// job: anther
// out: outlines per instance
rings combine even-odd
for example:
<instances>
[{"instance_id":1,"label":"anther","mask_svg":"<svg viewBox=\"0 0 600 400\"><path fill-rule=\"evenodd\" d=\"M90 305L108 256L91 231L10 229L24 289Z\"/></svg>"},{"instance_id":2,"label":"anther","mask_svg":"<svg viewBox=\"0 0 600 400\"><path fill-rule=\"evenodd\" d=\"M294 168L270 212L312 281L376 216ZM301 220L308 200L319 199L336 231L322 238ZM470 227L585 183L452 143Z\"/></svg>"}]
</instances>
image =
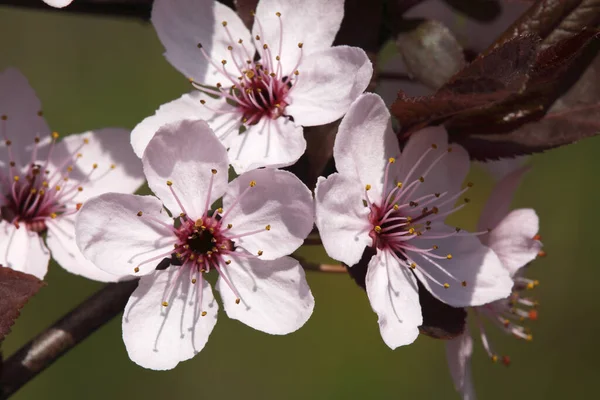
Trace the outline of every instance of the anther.
<instances>
[{"instance_id":1,"label":"anther","mask_svg":"<svg viewBox=\"0 0 600 400\"><path fill-rule=\"evenodd\" d=\"M297 70L295 70L294 73L294 75L298 76L299 75L299 71Z\"/></svg>"},{"instance_id":2,"label":"anther","mask_svg":"<svg viewBox=\"0 0 600 400\"><path fill-rule=\"evenodd\" d=\"M449 254L445 257L448 259L452 259L453 258L452 254Z\"/></svg>"},{"instance_id":3,"label":"anther","mask_svg":"<svg viewBox=\"0 0 600 400\"><path fill-rule=\"evenodd\" d=\"M538 252L538 256L540 257L544 257L548 254L545 251L541 250Z\"/></svg>"},{"instance_id":4,"label":"anther","mask_svg":"<svg viewBox=\"0 0 600 400\"><path fill-rule=\"evenodd\" d=\"M417 265L416 266L416 262L415 264L414 262L410 264L410 268L413 269L415 269Z\"/></svg>"},{"instance_id":5,"label":"anther","mask_svg":"<svg viewBox=\"0 0 600 400\"><path fill-rule=\"evenodd\" d=\"M257 252L258 256L262 256L263 255L263 251L261 250L260 250Z\"/></svg>"},{"instance_id":6,"label":"anther","mask_svg":"<svg viewBox=\"0 0 600 400\"><path fill-rule=\"evenodd\" d=\"M468 286L467 285L467 281L462 281L461 285L464 287Z\"/></svg>"},{"instance_id":7,"label":"anther","mask_svg":"<svg viewBox=\"0 0 600 400\"><path fill-rule=\"evenodd\" d=\"M203 49L201 48L203 47L201 43L198 43L197 46L199 49Z\"/></svg>"},{"instance_id":8,"label":"anther","mask_svg":"<svg viewBox=\"0 0 600 400\"><path fill-rule=\"evenodd\" d=\"M491 358L492 362L496 363L498 360L498 356L494 354L494 355L491 356Z\"/></svg>"},{"instance_id":9,"label":"anther","mask_svg":"<svg viewBox=\"0 0 600 400\"><path fill-rule=\"evenodd\" d=\"M255 38L256 40L260 40L260 36L258 35L256 35Z\"/></svg>"},{"instance_id":10,"label":"anther","mask_svg":"<svg viewBox=\"0 0 600 400\"><path fill-rule=\"evenodd\" d=\"M20 178L19 176L14 176L13 179L15 182L18 182Z\"/></svg>"},{"instance_id":11,"label":"anther","mask_svg":"<svg viewBox=\"0 0 600 400\"><path fill-rule=\"evenodd\" d=\"M266 49L264 50L268 49L268 46L265 42L265 44L263 44L263 49Z\"/></svg>"},{"instance_id":12,"label":"anther","mask_svg":"<svg viewBox=\"0 0 600 400\"><path fill-rule=\"evenodd\" d=\"M238 298L236 298L235 302L236 304L240 304L240 301L242 301Z\"/></svg>"},{"instance_id":13,"label":"anther","mask_svg":"<svg viewBox=\"0 0 600 400\"><path fill-rule=\"evenodd\" d=\"M389 163L391 164L395 163L396 159L395 161L395 158L392 157L388 159Z\"/></svg>"},{"instance_id":14,"label":"anther","mask_svg":"<svg viewBox=\"0 0 600 400\"><path fill-rule=\"evenodd\" d=\"M536 234L533 238L533 240L541 241L542 238L540 234Z\"/></svg>"},{"instance_id":15,"label":"anther","mask_svg":"<svg viewBox=\"0 0 600 400\"><path fill-rule=\"evenodd\" d=\"M12 143L12 141L10 140L6 140L5 142L6 146L10 146Z\"/></svg>"},{"instance_id":16,"label":"anther","mask_svg":"<svg viewBox=\"0 0 600 400\"><path fill-rule=\"evenodd\" d=\"M134 270L135 273L138 273L140 269L138 268L140 267L135 267Z\"/></svg>"},{"instance_id":17,"label":"anther","mask_svg":"<svg viewBox=\"0 0 600 400\"><path fill-rule=\"evenodd\" d=\"M382 229L381 226L377 225L379 226L375 226L374 229L374 231L377 233L381 233Z\"/></svg>"},{"instance_id":18,"label":"anther","mask_svg":"<svg viewBox=\"0 0 600 400\"><path fill-rule=\"evenodd\" d=\"M201 316L203 316L203 317L207 315L207 312L206 311L202 311Z\"/></svg>"},{"instance_id":19,"label":"anther","mask_svg":"<svg viewBox=\"0 0 600 400\"><path fill-rule=\"evenodd\" d=\"M447 151L448 153L452 152L453 148L452 150L452 147L448 147Z\"/></svg>"},{"instance_id":20,"label":"anther","mask_svg":"<svg viewBox=\"0 0 600 400\"><path fill-rule=\"evenodd\" d=\"M443 286L446 290L447 289L451 286L447 283L444 283Z\"/></svg>"},{"instance_id":21,"label":"anther","mask_svg":"<svg viewBox=\"0 0 600 400\"><path fill-rule=\"evenodd\" d=\"M58 139L60 135L59 134L58 132L52 132L52 138L56 140L57 139Z\"/></svg>"},{"instance_id":22,"label":"anther","mask_svg":"<svg viewBox=\"0 0 600 400\"><path fill-rule=\"evenodd\" d=\"M402 188L403 184L402 182L398 182L396 185L398 189Z\"/></svg>"},{"instance_id":23,"label":"anther","mask_svg":"<svg viewBox=\"0 0 600 400\"><path fill-rule=\"evenodd\" d=\"M435 143L430 146L434 149L437 149L437 145Z\"/></svg>"},{"instance_id":24,"label":"anther","mask_svg":"<svg viewBox=\"0 0 600 400\"><path fill-rule=\"evenodd\" d=\"M57 215L56 213L51 213L50 216L52 219L56 219Z\"/></svg>"},{"instance_id":25,"label":"anther","mask_svg":"<svg viewBox=\"0 0 600 400\"><path fill-rule=\"evenodd\" d=\"M40 140L40 138L36 136L34 139L35 144L36 143L40 143L41 138Z\"/></svg>"},{"instance_id":26,"label":"anther","mask_svg":"<svg viewBox=\"0 0 600 400\"><path fill-rule=\"evenodd\" d=\"M281 13L280 12L276 12L275 14L277 17L281 17Z\"/></svg>"},{"instance_id":27,"label":"anther","mask_svg":"<svg viewBox=\"0 0 600 400\"><path fill-rule=\"evenodd\" d=\"M228 64L227 63L227 60L224 60L224 59L220 62L224 65Z\"/></svg>"},{"instance_id":28,"label":"anther","mask_svg":"<svg viewBox=\"0 0 600 400\"><path fill-rule=\"evenodd\" d=\"M423 176L422 175L420 178L419 176L419 180L422 184L425 180Z\"/></svg>"},{"instance_id":29,"label":"anther","mask_svg":"<svg viewBox=\"0 0 600 400\"><path fill-rule=\"evenodd\" d=\"M227 229L231 229L233 225L231 224L227 224Z\"/></svg>"},{"instance_id":30,"label":"anther","mask_svg":"<svg viewBox=\"0 0 600 400\"><path fill-rule=\"evenodd\" d=\"M232 261L230 260L226 260L225 263L226 265L230 265Z\"/></svg>"},{"instance_id":31,"label":"anther","mask_svg":"<svg viewBox=\"0 0 600 400\"><path fill-rule=\"evenodd\" d=\"M233 50L233 47L229 45L227 48L229 51Z\"/></svg>"},{"instance_id":32,"label":"anther","mask_svg":"<svg viewBox=\"0 0 600 400\"><path fill-rule=\"evenodd\" d=\"M167 186L172 186L173 182L172 184L172 181L169 180L166 182Z\"/></svg>"},{"instance_id":33,"label":"anther","mask_svg":"<svg viewBox=\"0 0 600 400\"><path fill-rule=\"evenodd\" d=\"M365 187L365 191L366 189L367 191L371 189L371 185L369 184L368 183Z\"/></svg>"},{"instance_id":34,"label":"anther","mask_svg":"<svg viewBox=\"0 0 600 400\"><path fill-rule=\"evenodd\" d=\"M266 225L265 230L270 231L271 229L271 225Z\"/></svg>"},{"instance_id":35,"label":"anther","mask_svg":"<svg viewBox=\"0 0 600 400\"><path fill-rule=\"evenodd\" d=\"M8 119L7 115L2 115L1 118L4 122L5 121Z\"/></svg>"},{"instance_id":36,"label":"anther","mask_svg":"<svg viewBox=\"0 0 600 400\"><path fill-rule=\"evenodd\" d=\"M142 211L138 211L137 214L138 217L140 217L144 214L143 213Z\"/></svg>"},{"instance_id":37,"label":"anther","mask_svg":"<svg viewBox=\"0 0 600 400\"><path fill-rule=\"evenodd\" d=\"M163 307L168 307L168 302L167 301L163 301L162 304Z\"/></svg>"},{"instance_id":38,"label":"anther","mask_svg":"<svg viewBox=\"0 0 600 400\"><path fill-rule=\"evenodd\" d=\"M205 100L200 100L200 102L203 106L206 102Z\"/></svg>"},{"instance_id":39,"label":"anther","mask_svg":"<svg viewBox=\"0 0 600 400\"><path fill-rule=\"evenodd\" d=\"M472 182L468 182L467 184L467 188L468 187L470 188L474 186L474 183Z\"/></svg>"},{"instance_id":40,"label":"anther","mask_svg":"<svg viewBox=\"0 0 600 400\"><path fill-rule=\"evenodd\" d=\"M256 185L256 181L252 180L251 182L250 180L249 186L251 187L255 187Z\"/></svg>"},{"instance_id":41,"label":"anther","mask_svg":"<svg viewBox=\"0 0 600 400\"><path fill-rule=\"evenodd\" d=\"M93 169L97 169L98 168L98 164L96 163L95 162L92 166Z\"/></svg>"},{"instance_id":42,"label":"anther","mask_svg":"<svg viewBox=\"0 0 600 400\"><path fill-rule=\"evenodd\" d=\"M88 138L84 138L83 140L84 144L89 144L89 139Z\"/></svg>"},{"instance_id":43,"label":"anther","mask_svg":"<svg viewBox=\"0 0 600 400\"><path fill-rule=\"evenodd\" d=\"M226 27L227 25L227 21L223 21L222 24L223 27Z\"/></svg>"},{"instance_id":44,"label":"anther","mask_svg":"<svg viewBox=\"0 0 600 400\"><path fill-rule=\"evenodd\" d=\"M83 204L84 203L77 203L76 206L76 210L80 210Z\"/></svg>"},{"instance_id":45,"label":"anther","mask_svg":"<svg viewBox=\"0 0 600 400\"><path fill-rule=\"evenodd\" d=\"M194 284L197 282L196 278L192 278L191 283Z\"/></svg>"},{"instance_id":46,"label":"anther","mask_svg":"<svg viewBox=\"0 0 600 400\"><path fill-rule=\"evenodd\" d=\"M303 48L303 43L301 42L297 44L299 45L298 46L299 48Z\"/></svg>"}]
</instances>

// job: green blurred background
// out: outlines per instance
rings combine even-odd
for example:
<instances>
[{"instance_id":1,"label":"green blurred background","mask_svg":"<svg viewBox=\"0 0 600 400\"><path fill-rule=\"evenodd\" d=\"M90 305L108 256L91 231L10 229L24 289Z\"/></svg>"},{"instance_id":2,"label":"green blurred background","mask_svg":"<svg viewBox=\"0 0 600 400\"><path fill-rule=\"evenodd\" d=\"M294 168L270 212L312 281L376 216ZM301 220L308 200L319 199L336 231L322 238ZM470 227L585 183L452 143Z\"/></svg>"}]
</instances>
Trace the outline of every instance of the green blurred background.
<instances>
[{"instance_id":1,"label":"green blurred background","mask_svg":"<svg viewBox=\"0 0 600 400\"><path fill-rule=\"evenodd\" d=\"M283 337L270 336L228 319L223 313L205 349L193 359L166 373L142 369L128 359L121 337L121 317L117 317L19 391L15 399L180 398L307 399L386 398L457 399L447 369L443 342L422 336L412 345L392 351L381 340L374 315L363 292L344 274L307 273L316 301L315 313L299 332ZM490 362L477 340L473 371L480 399L553 399L594 397L600 370L600 352L597 347L600 328L596 295L600 285L597 261L600 190L596 186L598 182L600 139L590 140L533 157L534 168L527 176L515 200L515 206L535 207L541 218L541 232L548 256L535 262L529 274L542 282L534 294L540 301L540 319L533 324L534 340L530 344L489 329L497 352L510 355L513 363L509 368ZM64 134L108 126L132 127L161 104L189 89L188 82L163 59L161 46L150 25L134 21L0 8L0 70L12 65L23 72L38 93L51 128ZM52 264L47 279L48 284L27 306L2 348L6 356L102 286L67 273ZM475 170L471 179L476 182L470 206L453 220L463 227L472 228L492 183L482 171ZM312 256L318 259L324 253L317 251Z\"/></svg>"}]
</instances>

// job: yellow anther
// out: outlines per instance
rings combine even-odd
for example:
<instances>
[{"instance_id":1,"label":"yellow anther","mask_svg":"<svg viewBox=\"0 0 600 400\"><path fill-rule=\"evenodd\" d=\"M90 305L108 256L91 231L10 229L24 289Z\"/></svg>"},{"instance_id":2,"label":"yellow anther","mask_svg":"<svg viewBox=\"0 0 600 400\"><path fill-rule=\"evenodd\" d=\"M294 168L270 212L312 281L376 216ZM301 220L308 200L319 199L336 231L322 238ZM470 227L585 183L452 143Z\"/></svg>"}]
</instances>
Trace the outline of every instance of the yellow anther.
<instances>
[{"instance_id":1,"label":"yellow anther","mask_svg":"<svg viewBox=\"0 0 600 400\"><path fill-rule=\"evenodd\" d=\"M51 213L50 216L53 220L54 219L57 217L57 214L55 213Z\"/></svg>"},{"instance_id":2,"label":"yellow anther","mask_svg":"<svg viewBox=\"0 0 600 400\"><path fill-rule=\"evenodd\" d=\"M96 163L95 163L92 165L93 169L97 169L98 168L98 164Z\"/></svg>"},{"instance_id":3,"label":"yellow anther","mask_svg":"<svg viewBox=\"0 0 600 400\"><path fill-rule=\"evenodd\" d=\"M396 159L392 157L391 156L388 160L389 163L391 164L395 163Z\"/></svg>"},{"instance_id":4,"label":"yellow anther","mask_svg":"<svg viewBox=\"0 0 600 400\"><path fill-rule=\"evenodd\" d=\"M417 267L416 262L415 264L414 262L410 264L410 268L413 269L415 269Z\"/></svg>"},{"instance_id":5,"label":"yellow anther","mask_svg":"<svg viewBox=\"0 0 600 400\"><path fill-rule=\"evenodd\" d=\"M277 17L281 17L281 13L280 12L276 12L275 14Z\"/></svg>"},{"instance_id":6,"label":"yellow anther","mask_svg":"<svg viewBox=\"0 0 600 400\"><path fill-rule=\"evenodd\" d=\"M192 278L191 283L194 284L197 282L196 278Z\"/></svg>"},{"instance_id":7,"label":"yellow anther","mask_svg":"<svg viewBox=\"0 0 600 400\"><path fill-rule=\"evenodd\" d=\"M38 191L34 188L33 187L30 191L31 194L36 194L37 192Z\"/></svg>"},{"instance_id":8,"label":"yellow anther","mask_svg":"<svg viewBox=\"0 0 600 400\"><path fill-rule=\"evenodd\" d=\"M432 211L435 215L436 214L440 211L439 210L438 208L434 206L432 209Z\"/></svg>"},{"instance_id":9,"label":"yellow anther","mask_svg":"<svg viewBox=\"0 0 600 400\"><path fill-rule=\"evenodd\" d=\"M446 290L447 289L451 286L447 283L444 283L443 286Z\"/></svg>"},{"instance_id":10,"label":"yellow anther","mask_svg":"<svg viewBox=\"0 0 600 400\"><path fill-rule=\"evenodd\" d=\"M171 182L173 181L167 180L166 184L168 185L166 186L172 186L173 183Z\"/></svg>"},{"instance_id":11,"label":"yellow anther","mask_svg":"<svg viewBox=\"0 0 600 400\"><path fill-rule=\"evenodd\" d=\"M232 224L228 224L227 227L227 229L231 229L232 228Z\"/></svg>"},{"instance_id":12,"label":"yellow anther","mask_svg":"<svg viewBox=\"0 0 600 400\"><path fill-rule=\"evenodd\" d=\"M77 203L76 206L76 210L80 210L83 204L84 203Z\"/></svg>"},{"instance_id":13,"label":"yellow anther","mask_svg":"<svg viewBox=\"0 0 600 400\"><path fill-rule=\"evenodd\" d=\"M16 175L13 177L13 179L16 183L17 182L19 181L20 177Z\"/></svg>"},{"instance_id":14,"label":"yellow anther","mask_svg":"<svg viewBox=\"0 0 600 400\"><path fill-rule=\"evenodd\" d=\"M55 189L56 191L60 191L61 190L61 186L57 185L56 184Z\"/></svg>"},{"instance_id":15,"label":"yellow anther","mask_svg":"<svg viewBox=\"0 0 600 400\"><path fill-rule=\"evenodd\" d=\"M211 169L211 173L214 175L217 174L217 170L215 169Z\"/></svg>"},{"instance_id":16,"label":"yellow anther","mask_svg":"<svg viewBox=\"0 0 600 400\"><path fill-rule=\"evenodd\" d=\"M448 153L452 152L453 148L452 150L452 147L448 147L447 151Z\"/></svg>"},{"instance_id":17,"label":"yellow anther","mask_svg":"<svg viewBox=\"0 0 600 400\"><path fill-rule=\"evenodd\" d=\"M240 38L238 41L239 44L242 44L243 43L243 39Z\"/></svg>"},{"instance_id":18,"label":"yellow anther","mask_svg":"<svg viewBox=\"0 0 600 400\"><path fill-rule=\"evenodd\" d=\"M452 259L453 258L452 254L449 254L445 257L448 259Z\"/></svg>"},{"instance_id":19,"label":"yellow anther","mask_svg":"<svg viewBox=\"0 0 600 400\"><path fill-rule=\"evenodd\" d=\"M532 341L533 339L533 338L532 334L528 334L526 338L527 341Z\"/></svg>"},{"instance_id":20,"label":"yellow anther","mask_svg":"<svg viewBox=\"0 0 600 400\"><path fill-rule=\"evenodd\" d=\"M299 75L299 71L297 70L295 70L294 73L294 75L298 76Z\"/></svg>"},{"instance_id":21,"label":"yellow anther","mask_svg":"<svg viewBox=\"0 0 600 400\"><path fill-rule=\"evenodd\" d=\"M255 38L256 40L260 40L260 36L258 35L256 35Z\"/></svg>"},{"instance_id":22,"label":"yellow anther","mask_svg":"<svg viewBox=\"0 0 600 400\"><path fill-rule=\"evenodd\" d=\"M371 185L369 184L368 183L365 187L365 191L366 189L367 191L371 189Z\"/></svg>"},{"instance_id":23,"label":"yellow anther","mask_svg":"<svg viewBox=\"0 0 600 400\"><path fill-rule=\"evenodd\" d=\"M260 250L257 252L258 256L262 256L263 252L264 251Z\"/></svg>"},{"instance_id":24,"label":"yellow anther","mask_svg":"<svg viewBox=\"0 0 600 400\"><path fill-rule=\"evenodd\" d=\"M77 153L76 158L82 158L83 154L82 156L82 153Z\"/></svg>"},{"instance_id":25,"label":"yellow anther","mask_svg":"<svg viewBox=\"0 0 600 400\"><path fill-rule=\"evenodd\" d=\"M142 211L138 211L137 214L138 217L140 217L144 214L143 213Z\"/></svg>"},{"instance_id":26,"label":"yellow anther","mask_svg":"<svg viewBox=\"0 0 600 400\"><path fill-rule=\"evenodd\" d=\"M201 316L203 316L203 317L207 315L207 312L206 311L202 311Z\"/></svg>"},{"instance_id":27,"label":"yellow anther","mask_svg":"<svg viewBox=\"0 0 600 400\"><path fill-rule=\"evenodd\" d=\"M382 230L381 226L378 226L378 225L374 227L374 231L377 233L380 233Z\"/></svg>"},{"instance_id":28,"label":"yellow anther","mask_svg":"<svg viewBox=\"0 0 600 400\"><path fill-rule=\"evenodd\" d=\"M297 44L299 45L298 46L299 48L303 48L303 43L301 42Z\"/></svg>"},{"instance_id":29,"label":"yellow anther","mask_svg":"<svg viewBox=\"0 0 600 400\"><path fill-rule=\"evenodd\" d=\"M84 138L83 140L84 144L89 144L89 139L88 138Z\"/></svg>"},{"instance_id":30,"label":"yellow anther","mask_svg":"<svg viewBox=\"0 0 600 400\"><path fill-rule=\"evenodd\" d=\"M115 169L116 167L116 165L115 164L111 164L110 167L111 169Z\"/></svg>"},{"instance_id":31,"label":"yellow anther","mask_svg":"<svg viewBox=\"0 0 600 400\"><path fill-rule=\"evenodd\" d=\"M203 105L205 105L206 101L204 100L200 100L200 103Z\"/></svg>"},{"instance_id":32,"label":"yellow anther","mask_svg":"<svg viewBox=\"0 0 600 400\"><path fill-rule=\"evenodd\" d=\"M240 301L242 301L238 298L236 298L235 302L236 304L240 304Z\"/></svg>"},{"instance_id":33,"label":"yellow anther","mask_svg":"<svg viewBox=\"0 0 600 400\"><path fill-rule=\"evenodd\" d=\"M223 213L223 208L220 207L216 209L216 213L221 214Z\"/></svg>"},{"instance_id":34,"label":"yellow anther","mask_svg":"<svg viewBox=\"0 0 600 400\"><path fill-rule=\"evenodd\" d=\"M425 179L422 175L420 178L419 176L419 180L422 184L425 180Z\"/></svg>"},{"instance_id":35,"label":"yellow anther","mask_svg":"<svg viewBox=\"0 0 600 400\"><path fill-rule=\"evenodd\" d=\"M60 135L59 134L58 132L52 132L52 138L54 139L58 139Z\"/></svg>"},{"instance_id":36,"label":"yellow anther","mask_svg":"<svg viewBox=\"0 0 600 400\"><path fill-rule=\"evenodd\" d=\"M163 301L162 304L163 307L168 307L168 302L167 301Z\"/></svg>"},{"instance_id":37,"label":"yellow anther","mask_svg":"<svg viewBox=\"0 0 600 400\"><path fill-rule=\"evenodd\" d=\"M412 217L408 216L406 217L406 221L410 223L412 221Z\"/></svg>"},{"instance_id":38,"label":"yellow anther","mask_svg":"<svg viewBox=\"0 0 600 400\"><path fill-rule=\"evenodd\" d=\"M394 204L393 208L396 212L399 208L399 205L398 204Z\"/></svg>"},{"instance_id":39,"label":"yellow anther","mask_svg":"<svg viewBox=\"0 0 600 400\"><path fill-rule=\"evenodd\" d=\"M83 191L83 187L80 186L76 189L80 192Z\"/></svg>"},{"instance_id":40,"label":"yellow anther","mask_svg":"<svg viewBox=\"0 0 600 400\"><path fill-rule=\"evenodd\" d=\"M439 246L438 245L434 245L431 247L435 250L439 249Z\"/></svg>"},{"instance_id":41,"label":"yellow anther","mask_svg":"<svg viewBox=\"0 0 600 400\"><path fill-rule=\"evenodd\" d=\"M527 289L531 289L530 290L534 288L535 286L533 282L529 282L527 285Z\"/></svg>"},{"instance_id":42,"label":"yellow anther","mask_svg":"<svg viewBox=\"0 0 600 400\"><path fill-rule=\"evenodd\" d=\"M464 287L468 286L467 285L467 281L462 281L461 285Z\"/></svg>"},{"instance_id":43,"label":"yellow anther","mask_svg":"<svg viewBox=\"0 0 600 400\"><path fill-rule=\"evenodd\" d=\"M270 231L271 229L271 225L266 225L265 230Z\"/></svg>"},{"instance_id":44,"label":"yellow anther","mask_svg":"<svg viewBox=\"0 0 600 400\"><path fill-rule=\"evenodd\" d=\"M68 166L67 169L68 172L72 172L74 168L73 166Z\"/></svg>"},{"instance_id":45,"label":"yellow anther","mask_svg":"<svg viewBox=\"0 0 600 400\"><path fill-rule=\"evenodd\" d=\"M230 265L232 261L230 260L229 260L225 261L226 266L227 265Z\"/></svg>"},{"instance_id":46,"label":"yellow anther","mask_svg":"<svg viewBox=\"0 0 600 400\"><path fill-rule=\"evenodd\" d=\"M135 267L134 270L135 273L138 273L140 269L138 268L140 267Z\"/></svg>"},{"instance_id":47,"label":"yellow anther","mask_svg":"<svg viewBox=\"0 0 600 400\"><path fill-rule=\"evenodd\" d=\"M263 44L263 49L266 49L264 50L268 49L268 46L265 42L265 44Z\"/></svg>"},{"instance_id":48,"label":"yellow anther","mask_svg":"<svg viewBox=\"0 0 600 400\"><path fill-rule=\"evenodd\" d=\"M402 188L403 184L402 182L397 182L396 186L398 187L396 188Z\"/></svg>"},{"instance_id":49,"label":"yellow anther","mask_svg":"<svg viewBox=\"0 0 600 400\"><path fill-rule=\"evenodd\" d=\"M44 196L45 192L43 189L40 189L38 193L40 196Z\"/></svg>"},{"instance_id":50,"label":"yellow anther","mask_svg":"<svg viewBox=\"0 0 600 400\"><path fill-rule=\"evenodd\" d=\"M227 25L227 21L223 21L222 24L223 27L226 27Z\"/></svg>"},{"instance_id":51,"label":"yellow anther","mask_svg":"<svg viewBox=\"0 0 600 400\"><path fill-rule=\"evenodd\" d=\"M491 358L492 362L496 363L498 360L498 356L494 354L494 355L491 356Z\"/></svg>"},{"instance_id":52,"label":"yellow anther","mask_svg":"<svg viewBox=\"0 0 600 400\"><path fill-rule=\"evenodd\" d=\"M256 73L252 70L247 70L245 74L248 79L250 79L254 78L255 74Z\"/></svg>"},{"instance_id":53,"label":"yellow anther","mask_svg":"<svg viewBox=\"0 0 600 400\"><path fill-rule=\"evenodd\" d=\"M229 51L233 50L233 47L232 46L228 46L227 48Z\"/></svg>"},{"instance_id":54,"label":"yellow anther","mask_svg":"<svg viewBox=\"0 0 600 400\"><path fill-rule=\"evenodd\" d=\"M415 229L411 227L408 231L410 234L415 234Z\"/></svg>"},{"instance_id":55,"label":"yellow anther","mask_svg":"<svg viewBox=\"0 0 600 400\"><path fill-rule=\"evenodd\" d=\"M249 186L251 187L255 187L256 185L256 181L252 180L251 182L250 180Z\"/></svg>"},{"instance_id":56,"label":"yellow anther","mask_svg":"<svg viewBox=\"0 0 600 400\"><path fill-rule=\"evenodd\" d=\"M278 54L276 57L276 61L280 61L280 57Z\"/></svg>"},{"instance_id":57,"label":"yellow anther","mask_svg":"<svg viewBox=\"0 0 600 400\"><path fill-rule=\"evenodd\" d=\"M222 59L224 60L221 61L222 65L226 65L227 64L227 60Z\"/></svg>"}]
</instances>

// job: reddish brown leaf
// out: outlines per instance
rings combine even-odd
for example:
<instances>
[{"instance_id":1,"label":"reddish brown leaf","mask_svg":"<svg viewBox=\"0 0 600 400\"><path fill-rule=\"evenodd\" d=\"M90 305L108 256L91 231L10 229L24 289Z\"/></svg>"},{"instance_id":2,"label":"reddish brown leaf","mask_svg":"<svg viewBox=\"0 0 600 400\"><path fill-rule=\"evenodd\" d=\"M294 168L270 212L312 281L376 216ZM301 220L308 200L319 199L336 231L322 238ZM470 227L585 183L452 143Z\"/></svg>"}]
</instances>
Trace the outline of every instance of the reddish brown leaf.
<instances>
[{"instance_id":1,"label":"reddish brown leaf","mask_svg":"<svg viewBox=\"0 0 600 400\"><path fill-rule=\"evenodd\" d=\"M10 332L10 328L18 317L21 309L27 302L45 283L32 275L10 269L6 267L0 266L0 342Z\"/></svg>"}]
</instances>

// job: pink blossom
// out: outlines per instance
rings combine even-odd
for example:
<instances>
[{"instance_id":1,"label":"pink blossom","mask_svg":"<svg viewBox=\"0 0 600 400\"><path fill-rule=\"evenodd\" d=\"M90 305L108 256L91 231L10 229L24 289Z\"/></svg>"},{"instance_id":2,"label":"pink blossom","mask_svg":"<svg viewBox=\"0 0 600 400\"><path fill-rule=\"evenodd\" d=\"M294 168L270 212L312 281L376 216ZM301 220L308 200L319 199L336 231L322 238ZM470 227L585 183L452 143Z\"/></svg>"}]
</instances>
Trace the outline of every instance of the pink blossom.
<instances>
[{"instance_id":1,"label":"pink blossom","mask_svg":"<svg viewBox=\"0 0 600 400\"><path fill-rule=\"evenodd\" d=\"M472 318L478 328L483 346L489 357L495 362L501 360L492 347L482 322L484 317L510 335L525 340L532 340L531 334L521 325L521 321L537 319L536 301L523 295L523 291L535 287L538 282L524 277L524 267L539 255L542 247L538 233L539 227L539 219L533 209L520 209L509 211L510 202L527 167L521 167L507 175L496 185L482 213L479 223L479 229L491 229L489 234L480 237L481 241L487 245L496 253L514 281L513 291L510 296L484 305L472 308ZM456 388L465 400L475 400L475 395L471 372L471 358L473 350L473 340L469 332L465 331L461 336L447 342L446 350L449 367ZM507 365L511 362L508 356L502 356L501 361Z\"/></svg>"},{"instance_id":2,"label":"pink blossom","mask_svg":"<svg viewBox=\"0 0 600 400\"><path fill-rule=\"evenodd\" d=\"M141 366L153 369L169 369L192 357L202 349L216 323L218 306L205 276L213 270L219 276L216 286L220 293L227 315L259 330L272 334L287 334L300 328L309 318L315 304L299 261L287 256L301 245L313 227L313 202L310 190L290 172L271 169L249 171L228 183L228 153L204 120L184 120L164 125L149 142L142 159L148 184L157 197L119 194L105 194L90 200L82 207L76 226L78 244L83 253L102 270L122 276L141 276L140 283L127 304L123 318L123 336L130 358ZM170 264L166 269L156 267L166 258ZM214 203L222 197L222 207L215 208Z\"/></svg>"},{"instance_id":3,"label":"pink blossom","mask_svg":"<svg viewBox=\"0 0 600 400\"><path fill-rule=\"evenodd\" d=\"M322 125L341 118L351 104L366 88L372 75L372 66L365 52L360 48L344 46L331 47L343 17L344 0L320 0L298 1L259 0L251 33L235 12L223 4L210 0L156 0L153 7L152 22L166 50L165 56L170 63L188 78L198 90L161 106L154 115L145 119L132 131L132 144L136 153L141 156L146 145L158 128L165 123L185 118L198 118L206 120L229 151L231 162L237 173L264 166L279 167L294 164L306 149L302 126Z\"/></svg>"},{"instance_id":4,"label":"pink blossom","mask_svg":"<svg viewBox=\"0 0 600 400\"><path fill-rule=\"evenodd\" d=\"M43 0L45 3L53 7L58 8L63 8L71 4L73 0Z\"/></svg>"},{"instance_id":5,"label":"pink blossom","mask_svg":"<svg viewBox=\"0 0 600 400\"><path fill-rule=\"evenodd\" d=\"M88 198L108 191L129 193L133 192L143 183L142 166L128 144L129 131L118 128L108 128L69 136L60 141L57 132L51 132L43 116L40 102L24 76L16 69L8 69L0 72L0 133L3 139L0 145L3 153L0 163L0 196L1 208L0 231L0 264L43 278L47 271L49 260L51 256L64 268L70 272L101 281L113 281L119 278L99 270L83 257L75 243L74 234L74 221L77 211Z\"/></svg>"},{"instance_id":6,"label":"pink blossom","mask_svg":"<svg viewBox=\"0 0 600 400\"><path fill-rule=\"evenodd\" d=\"M457 145L449 145L446 131L440 127L427 128L411 136L402 153L391 127L390 114L378 95L366 94L353 103L340 125L334 148L334 157L338 173L319 179L316 190L316 223L326 250L331 257L352 266L359 261L366 247L373 247L377 251L369 263L366 279L366 290L373 309L378 315L381 334L387 345L393 348L413 342L419 334L418 326L423 324L416 279L438 299L452 306L460 307L484 304L508 296L513 283L495 253L471 234L444 224L445 217L466 205L453 206L470 187L460 188L469 168L469 158L465 150Z\"/></svg>"}]
</instances>

